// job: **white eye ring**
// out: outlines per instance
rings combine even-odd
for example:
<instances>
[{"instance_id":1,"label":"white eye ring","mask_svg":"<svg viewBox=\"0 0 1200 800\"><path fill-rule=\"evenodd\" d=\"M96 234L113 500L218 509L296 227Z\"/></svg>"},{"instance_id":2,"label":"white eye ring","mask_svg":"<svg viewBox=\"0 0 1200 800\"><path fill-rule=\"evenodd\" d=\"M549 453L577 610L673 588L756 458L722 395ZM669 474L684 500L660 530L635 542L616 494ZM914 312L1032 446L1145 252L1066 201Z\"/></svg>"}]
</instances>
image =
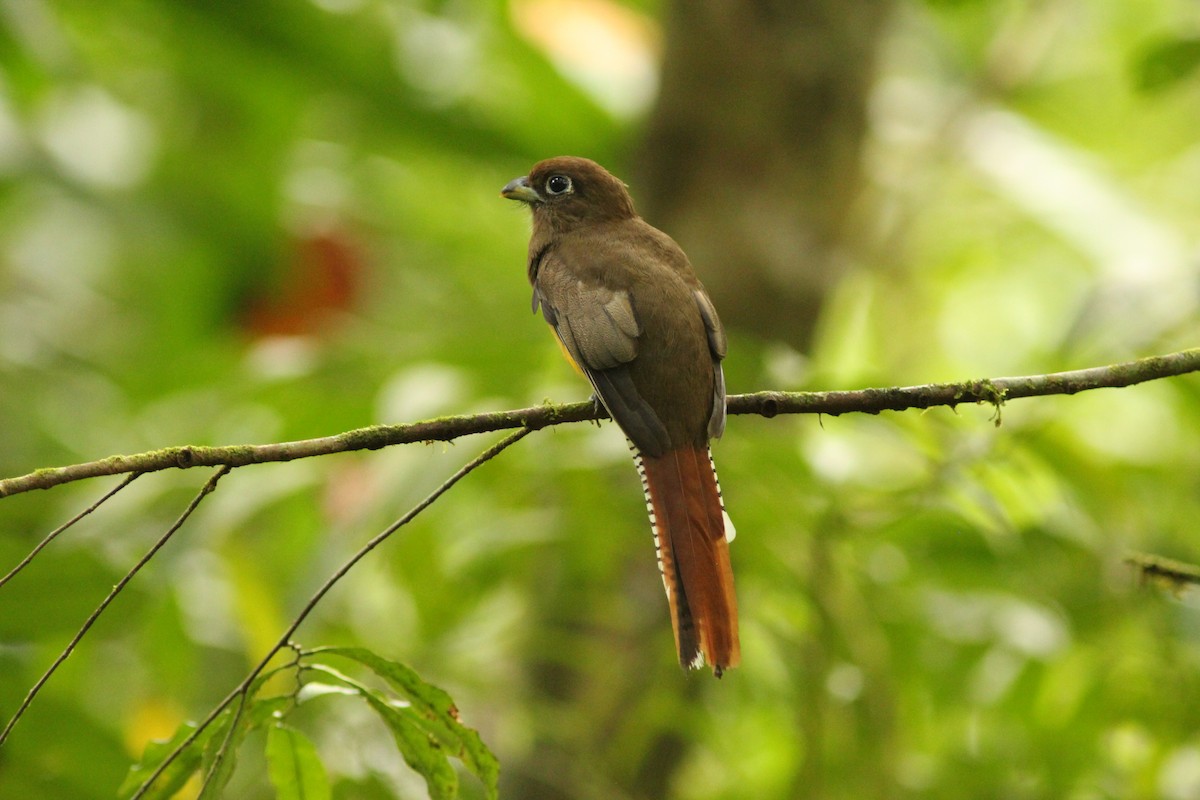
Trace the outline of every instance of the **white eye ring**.
<instances>
[{"instance_id":1,"label":"white eye ring","mask_svg":"<svg viewBox=\"0 0 1200 800\"><path fill-rule=\"evenodd\" d=\"M562 195L573 191L573 183L569 176L559 174L555 174L548 178L545 185L546 191L549 195L556 196Z\"/></svg>"}]
</instances>

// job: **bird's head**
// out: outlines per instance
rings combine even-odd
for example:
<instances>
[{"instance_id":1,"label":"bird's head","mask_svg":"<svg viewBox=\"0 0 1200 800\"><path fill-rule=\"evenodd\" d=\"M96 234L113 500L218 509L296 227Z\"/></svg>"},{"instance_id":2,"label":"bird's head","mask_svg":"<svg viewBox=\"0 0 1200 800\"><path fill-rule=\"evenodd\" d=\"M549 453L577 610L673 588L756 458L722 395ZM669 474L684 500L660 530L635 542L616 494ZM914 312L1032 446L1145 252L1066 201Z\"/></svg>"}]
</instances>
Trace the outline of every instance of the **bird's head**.
<instances>
[{"instance_id":1,"label":"bird's head","mask_svg":"<svg viewBox=\"0 0 1200 800\"><path fill-rule=\"evenodd\" d=\"M528 175L511 180L500 192L503 197L524 202L530 207L536 223L547 224L557 229L568 226L633 218L636 214L632 200L624 184L598 164L585 158L562 156L538 162Z\"/></svg>"}]
</instances>

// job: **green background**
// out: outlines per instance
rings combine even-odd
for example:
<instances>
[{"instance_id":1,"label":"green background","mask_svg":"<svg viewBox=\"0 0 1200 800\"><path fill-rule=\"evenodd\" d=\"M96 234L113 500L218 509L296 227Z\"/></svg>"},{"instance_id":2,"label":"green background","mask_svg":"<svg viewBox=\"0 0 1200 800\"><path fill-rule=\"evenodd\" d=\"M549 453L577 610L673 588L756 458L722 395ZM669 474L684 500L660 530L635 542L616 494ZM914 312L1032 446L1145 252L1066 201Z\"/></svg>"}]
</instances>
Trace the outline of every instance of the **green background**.
<instances>
[{"instance_id":1,"label":"green background","mask_svg":"<svg viewBox=\"0 0 1200 800\"><path fill-rule=\"evenodd\" d=\"M1144 587L1121 559L1134 550L1200 562L1200 382L1192 376L1127 389L1013 402L998 420L983 406L833 418L733 418L714 452L732 519L744 665L720 680L679 671L637 478L614 426L574 425L538 432L474 474L349 574L296 637L307 645L354 644L406 663L446 691L500 759L502 796L526 798L1190 798L1200 794L1200 627L1195 593ZM366 425L586 398L540 319L531 317L524 268L527 215L497 191L539 159L565 153L592 156L626 179L639 202L638 153L654 85L611 93L620 65L599 59L584 76L534 24L555 3L325 1L11 0L0 4L0 476L171 445L257 443L326 435ZM1196 345L1200 247L1200 10L1194 2L1093 0L914 2L897 2L880 43L861 156L865 178L843 267L808 349L730 325L729 392L857 388L1077 369ZM0 797L110 798L146 742L206 713L257 661L320 582L356 549L488 444L481 438L237 469L102 618L0 749ZM208 477L189 471L145 476L50 548L0 592L0 716L6 718L93 608ZM328 697L288 717L313 740L339 798L423 797L423 782L403 765L385 728L359 705ZM115 482L108 477L0 501L0 572ZM593 26L616 16L653 65L666 35L658 2L560 2ZM246 741L228 797L271 797L259 734ZM466 776L463 796L483 796Z\"/></svg>"}]
</instances>

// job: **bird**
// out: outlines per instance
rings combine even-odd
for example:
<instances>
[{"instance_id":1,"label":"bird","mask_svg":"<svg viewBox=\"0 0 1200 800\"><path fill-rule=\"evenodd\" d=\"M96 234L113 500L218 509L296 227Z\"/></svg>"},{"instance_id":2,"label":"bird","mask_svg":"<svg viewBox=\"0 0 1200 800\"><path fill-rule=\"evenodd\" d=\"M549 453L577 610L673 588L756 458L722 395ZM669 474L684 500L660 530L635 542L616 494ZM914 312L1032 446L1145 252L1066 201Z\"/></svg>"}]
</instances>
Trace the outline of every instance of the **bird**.
<instances>
[{"instance_id":1,"label":"bird","mask_svg":"<svg viewBox=\"0 0 1200 800\"><path fill-rule=\"evenodd\" d=\"M680 664L686 670L710 666L716 678L740 663L737 606L729 549L735 531L725 511L709 443L724 432L726 417L725 386L722 362L727 352L727 338L714 306L679 244L638 216L626 185L596 162L582 157L560 156L537 162L528 173L505 184L500 196L526 204L533 218L527 265L534 314L540 309L571 364L589 380L597 401L627 437L643 487Z\"/></svg>"}]
</instances>

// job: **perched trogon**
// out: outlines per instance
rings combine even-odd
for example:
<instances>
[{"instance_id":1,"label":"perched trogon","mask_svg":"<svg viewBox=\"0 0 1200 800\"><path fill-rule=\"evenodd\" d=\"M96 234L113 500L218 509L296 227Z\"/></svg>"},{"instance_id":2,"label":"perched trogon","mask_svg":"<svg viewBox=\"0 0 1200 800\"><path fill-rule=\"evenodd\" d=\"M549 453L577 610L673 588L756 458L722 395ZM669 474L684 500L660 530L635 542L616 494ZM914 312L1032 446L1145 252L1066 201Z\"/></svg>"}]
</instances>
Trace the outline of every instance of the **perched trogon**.
<instances>
[{"instance_id":1,"label":"perched trogon","mask_svg":"<svg viewBox=\"0 0 1200 800\"><path fill-rule=\"evenodd\" d=\"M725 513L708 442L723 433L726 414L724 378L721 363L726 353L726 337L714 307L681 248L668 236L638 217L626 186L594 161L576 157L557 157L537 163L529 173L506 184L501 196L528 204L534 219L528 253L528 276L533 288L533 311L540 309L569 357L590 382L596 396L630 440L643 485L681 664L687 669L709 664L717 676L740 661L736 603L728 544L735 533Z\"/></svg>"}]
</instances>

